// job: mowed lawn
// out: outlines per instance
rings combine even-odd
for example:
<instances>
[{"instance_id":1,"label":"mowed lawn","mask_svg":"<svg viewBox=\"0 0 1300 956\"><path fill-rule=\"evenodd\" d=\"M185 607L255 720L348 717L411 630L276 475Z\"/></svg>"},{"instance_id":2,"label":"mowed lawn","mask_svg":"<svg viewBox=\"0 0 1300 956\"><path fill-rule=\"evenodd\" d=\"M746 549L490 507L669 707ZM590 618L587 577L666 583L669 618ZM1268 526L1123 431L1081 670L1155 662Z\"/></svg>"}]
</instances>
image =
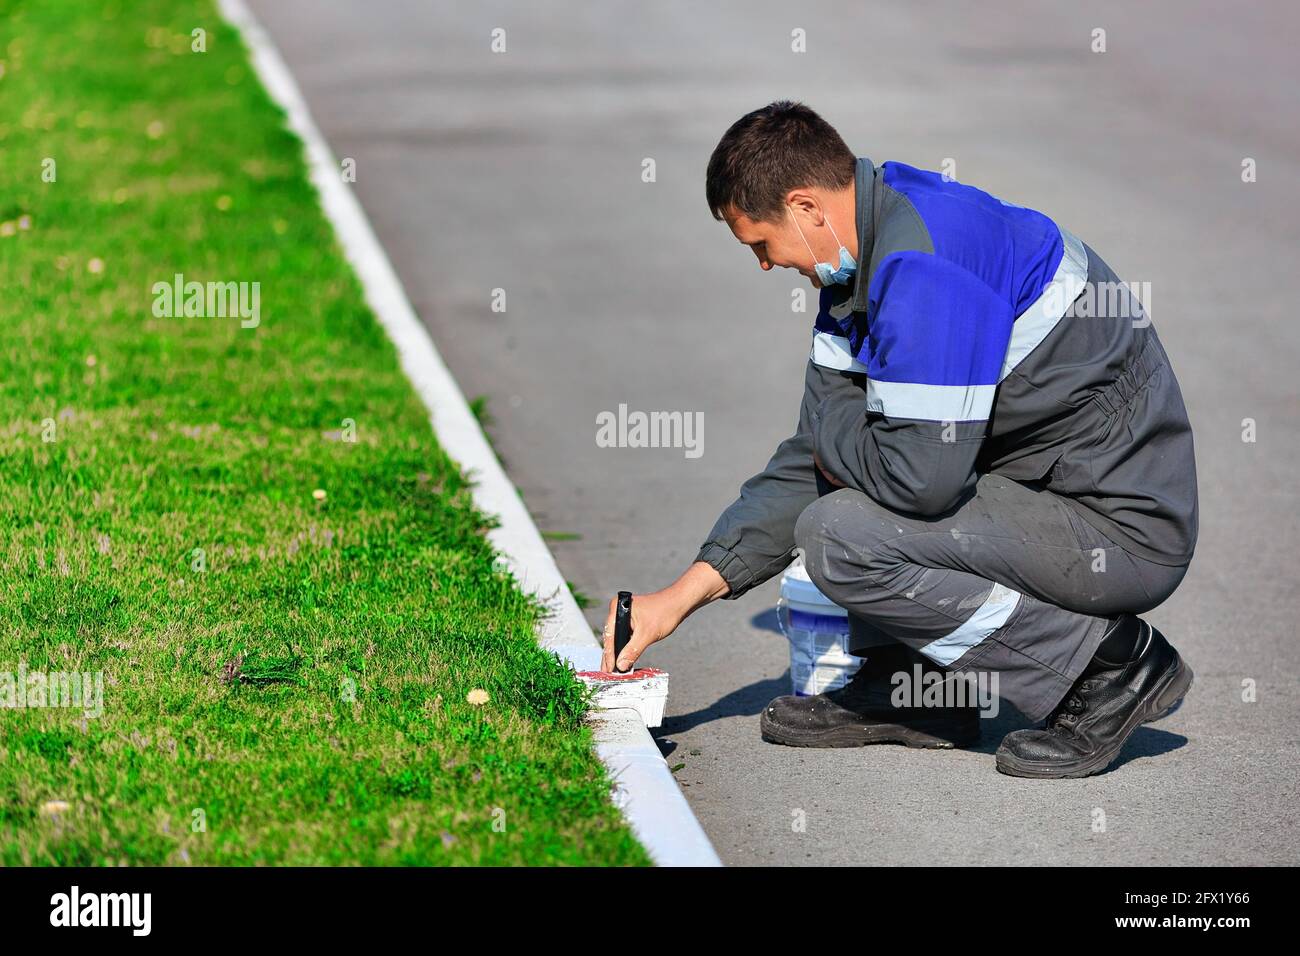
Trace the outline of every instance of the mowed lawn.
<instances>
[{"instance_id":1,"label":"mowed lawn","mask_svg":"<svg viewBox=\"0 0 1300 956\"><path fill-rule=\"evenodd\" d=\"M237 36L200 0L0 0L0 324L0 855L1 864L644 864L648 859L609 801L610 780L592 750L581 685L534 640L541 609L498 570L465 479L443 453L306 182L300 146L260 87ZM257 282L257 317L187 314L154 287L183 281L245 283L246 307ZM53 706L31 675L102 673L102 708Z\"/></svg>"}]
</instances>

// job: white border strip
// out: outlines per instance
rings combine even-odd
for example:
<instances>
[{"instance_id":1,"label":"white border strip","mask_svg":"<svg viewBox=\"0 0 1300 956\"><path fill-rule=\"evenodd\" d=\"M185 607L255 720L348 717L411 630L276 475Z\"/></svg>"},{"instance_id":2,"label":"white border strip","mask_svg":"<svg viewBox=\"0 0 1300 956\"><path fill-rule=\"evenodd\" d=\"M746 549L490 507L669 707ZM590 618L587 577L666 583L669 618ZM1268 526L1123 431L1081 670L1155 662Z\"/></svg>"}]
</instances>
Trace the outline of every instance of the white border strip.
<instances>
[{"instance_id":1,"label":"white border strip","mask_svg":"<svg viewBox=\"0 0 1300 956\"><path fill-rule=\"evenodd\" d=\"M1006 623L1016 608L1021 597L1020 593L994 582L985 602L958 628L920 648L919 652L925 655L941 666L948 667Z\"/></svg>"},{"instance_id":2,"label":"white border strip","mask_svg":"<svg viewBox=\"0 0 1300 956\"><path fill-rule=\"evenodd\" d=\"M868 371L867 366L854 358L850 350L849 341L846 337L827 332L815 332L813 334L810 360L820 366L840 371L847 371L864 374Z\"/></svg>"},{"instance_id":3,"label":"white border strip","mask_svg":"<svg viewBox=\"0 0 1300 956\"><path fill-rule=\"evenodd\" d=\"M347 257L365 289L366 300L398 350L402 368L430 412L432 428L449 455L474 475L473 499L482 511L499 516L500 526L489 532L489 540L503 555L524 590L543 599L552 612L542 624L539 642L581 670L599 668L601 649L517 491L500 466L462 394L410 304L396 274L352 191L343 182L340 168L312 118L292 76L273 43L242 0L216 0L222 16L241 33L258 76L271 97L287 114L289 128L303 140L311 179ZM720 866L720 861L685 799L651 736L634 710L600 712L593 724L597 752L618 784L615 801L656 863L666 866Z\"/></svg>"},{"instance_id":4,"label":"white border strip","mask_svg":"<svg viewBox=\"0 0 1300 956\"><path fill-rule=\"evenodd\" d=\"M866 408L891 417L938 422L967 422L987 420L991 411L997 386L992 384L963 386L881 381L877 379L868 379Z\"/></svg>"},{"instance_id":5,"label":"white border strip","mask_svg":"<svg viewBox=\"0 0 1300 956\"><path fill-rule=\"evenodd\" d=\"M1017 317L1014 323L1007 353L1000 373L999 382L1006 378L1056 327L1086 284L1089 266L1087 253L1081 241L1070 232L1058 226L1063 245L1062 257L1053 279L1046 285L1038 298Z\"/></svg>"}]
</instances>

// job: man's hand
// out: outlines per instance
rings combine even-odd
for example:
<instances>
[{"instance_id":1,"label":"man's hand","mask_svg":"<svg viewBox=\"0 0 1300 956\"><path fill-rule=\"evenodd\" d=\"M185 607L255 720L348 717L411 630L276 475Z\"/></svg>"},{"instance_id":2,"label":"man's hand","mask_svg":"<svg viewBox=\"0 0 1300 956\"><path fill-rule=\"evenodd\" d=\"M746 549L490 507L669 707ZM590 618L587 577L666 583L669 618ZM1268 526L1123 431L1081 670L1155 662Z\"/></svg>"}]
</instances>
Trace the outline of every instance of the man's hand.
<instances>
[{"instance_id":1,"label":"man's hand","mask_svg":"<svg viewBox=\"0 0 1300 956\"><path fill-rule=\"evenodd\" d=\"M828 472L822 465L814 452L813 459L815 466L825 479L832 485L838 488L847 487L845 483L837 479Z\"/></svg>"},{"instance_id":2,"label":"man's hand","mask_svg":"<svg viewBox=\"0 0 1300 956\"><path fill-rule=\"evenodd\" d=\"M669 636L684 619L679 607L667 590L646 594L633 594L631 612L632 635L618 662L617 672L628 672L637 659L650 645ZM610 600L608 615L604 630L604 647L601 670L607 672L614 671L614 632L617 602L617 597Z\"/></svg>"},{"instance_id":3,"label":"man's hand","mask_svg":"<svg viewBox=\"0 0 1300 956\"><path fill-rule=\"evenodd\" d=\"M645 649L668 636L695 610L728 593L729 587L719 573L705 562L695 562L676 582L663 590L646 594L634 594L631 607L631 639L614 667L614 632L617 598L611 599L603 634L604 646L601 671L629 672Z\"/></svg>"}]
</instances>

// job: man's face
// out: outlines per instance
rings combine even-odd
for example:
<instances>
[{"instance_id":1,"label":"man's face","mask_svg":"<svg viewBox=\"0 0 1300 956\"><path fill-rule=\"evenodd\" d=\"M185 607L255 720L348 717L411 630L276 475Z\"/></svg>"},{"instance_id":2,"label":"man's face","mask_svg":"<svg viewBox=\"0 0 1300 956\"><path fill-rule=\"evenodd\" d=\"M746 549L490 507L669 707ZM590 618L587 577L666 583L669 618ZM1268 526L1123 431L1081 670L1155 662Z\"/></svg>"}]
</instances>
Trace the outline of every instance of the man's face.
<instances>
[{"instance_id":1,"label":"man's face","mask_svg":"<svg viewBox=\"0 0 1300 956\"><path fill-rule=\"evenodd\" d=\"M821 288L808 247L801 237L788 204L785 215L777 223L757 222L732 208L724 210L724 219L738 240L752 249L763 271L769 271L774 267L793 268L810 281L814 288ZM810 231L806 229L804 233L816 252L816 241L824 230L814 229Z\"/></svg>"}]
</instances>

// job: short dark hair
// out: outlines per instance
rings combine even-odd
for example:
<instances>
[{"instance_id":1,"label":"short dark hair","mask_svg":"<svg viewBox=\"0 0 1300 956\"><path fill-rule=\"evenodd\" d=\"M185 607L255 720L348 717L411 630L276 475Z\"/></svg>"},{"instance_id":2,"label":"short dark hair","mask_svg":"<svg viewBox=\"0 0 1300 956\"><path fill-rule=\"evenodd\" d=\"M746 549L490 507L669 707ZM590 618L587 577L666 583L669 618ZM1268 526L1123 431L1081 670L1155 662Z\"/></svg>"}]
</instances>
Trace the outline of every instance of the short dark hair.
<instances>
[{"instance_id":1,"label":"short dark hair","mask_svg":"<svg viewBox=\"0 0 1300 956\"><path fill-rule=\"evenodd\" d=\"M814 111L802 103L782 99L745 115L728 129L710 156L706 177L706 198L715 219L724 220L723 211L729 206L757 222L779 221L785 196L791 189L813 186L830 190L847 189L855 175L856 157L834 128Z\"/></svg>"}]
</instances>

